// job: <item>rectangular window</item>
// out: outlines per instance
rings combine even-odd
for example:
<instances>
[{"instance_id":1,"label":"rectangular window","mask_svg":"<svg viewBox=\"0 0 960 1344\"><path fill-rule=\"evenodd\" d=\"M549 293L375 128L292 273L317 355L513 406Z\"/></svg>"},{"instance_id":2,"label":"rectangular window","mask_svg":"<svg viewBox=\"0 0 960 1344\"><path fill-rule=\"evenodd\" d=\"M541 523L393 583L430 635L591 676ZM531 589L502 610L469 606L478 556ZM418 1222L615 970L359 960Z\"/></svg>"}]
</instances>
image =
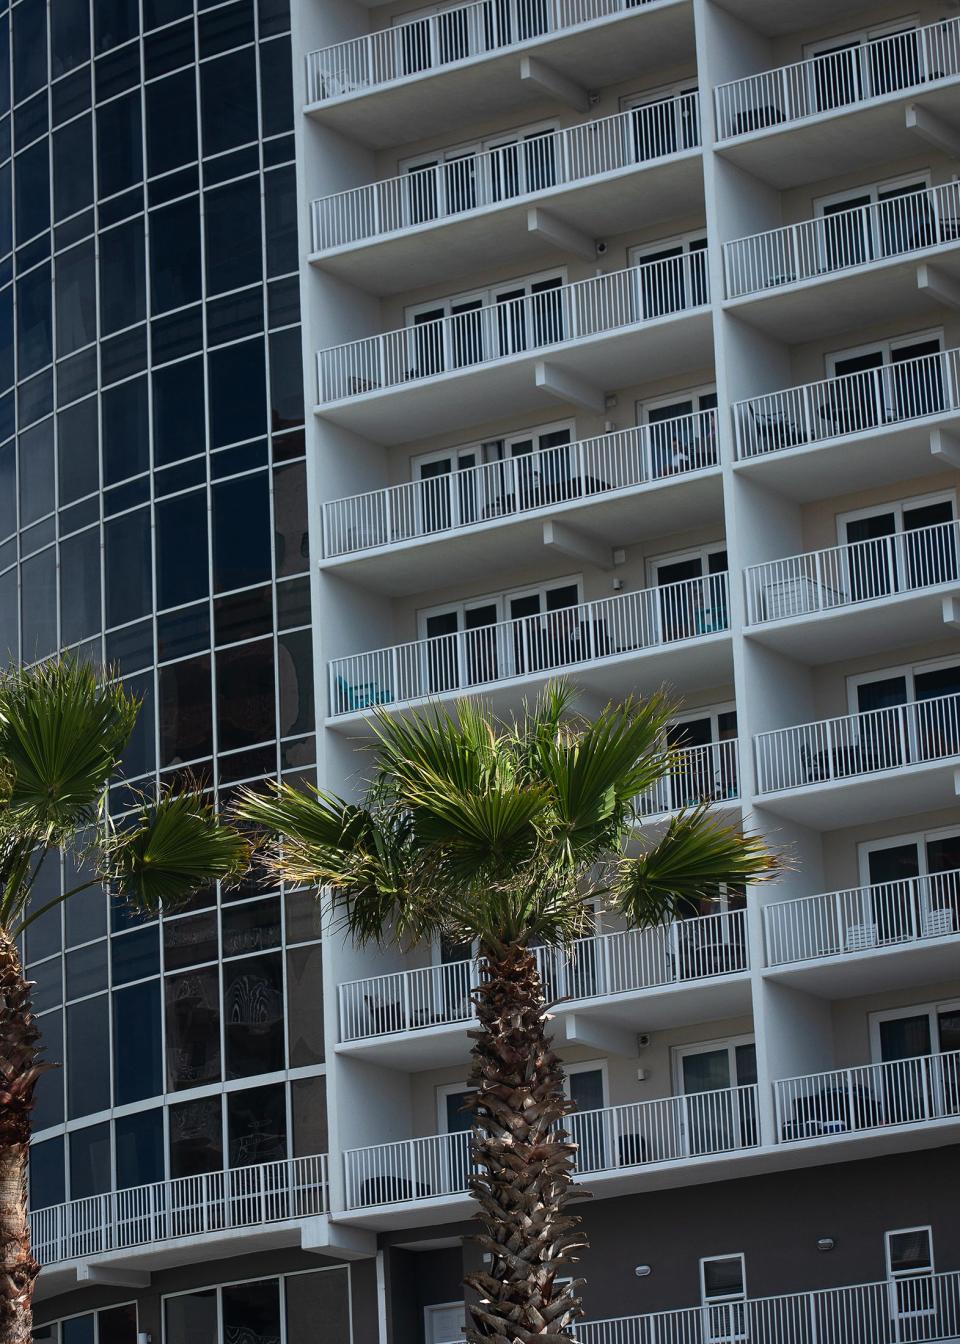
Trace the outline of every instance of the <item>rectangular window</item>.
<instances>
[{"instance_id":1,"label":"rectangular window","mask_svg":"<svg viewBox=\"0 0 960 1344\"><path fill-rule=\"evenodd\" d=\"M707 1344L731 1344L746 1339L745 1282L745 1260L742 1252L705 1258L700 1260L701 1298L704 1309L704 1334Z\"/></svg>"}]
</instances>

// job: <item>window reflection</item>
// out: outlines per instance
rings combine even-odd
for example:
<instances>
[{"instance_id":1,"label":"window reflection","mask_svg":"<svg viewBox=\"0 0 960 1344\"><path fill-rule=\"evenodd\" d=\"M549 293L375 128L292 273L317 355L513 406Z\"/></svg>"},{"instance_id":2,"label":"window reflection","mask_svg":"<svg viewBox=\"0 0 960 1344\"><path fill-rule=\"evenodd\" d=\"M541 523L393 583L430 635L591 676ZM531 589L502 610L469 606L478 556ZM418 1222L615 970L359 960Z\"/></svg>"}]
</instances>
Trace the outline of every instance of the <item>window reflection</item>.
<instances>
[{"instance_id":1,"label":"window reflection","mask_svg":"<svg viewBox=\"0 0 960 1344\"><path fill-rule=\"evenodd\" d=\"M227 1059L227 1077L235 1078L282 1069L284 1064L282 973L281 957L277 954L228 962L224 967L224 1013Z\"/></svg>"},{"instance_id":2,"label":"window reflection","mask_svg":"<svg viewBox=\"0 0 960 1344\"><path fill-rule=\"evenodd\" d=\"M223 1169L223 1156L221 1098L217 1096L180 1103L170 1107L169 1117L170 1135L170 1174L173 1179Z\"/></svg>"},{"instance_id":3,"label":"window reflection","mask_svg":"<svg viewBox=\"0 0 960 1344\"><path fill-rule=\"evenodd\" d=\"M287 1156L285 1087L281 1083L227 1094L227 1116L229 1143L229 1165L235 1167L278 1161Z\"/></svg>"},{"instance_id":4,"label":"window reflection","mask_svg":"<svg viewBox=\"0 0 960 1344\"><path fill-rule=\"evenodd\" d=\"M215 967L166 977L165 988L168 1086L172 1090L180 1090L219 1080L221 1075L218 971Z\"/></svg>"}]
</instances>

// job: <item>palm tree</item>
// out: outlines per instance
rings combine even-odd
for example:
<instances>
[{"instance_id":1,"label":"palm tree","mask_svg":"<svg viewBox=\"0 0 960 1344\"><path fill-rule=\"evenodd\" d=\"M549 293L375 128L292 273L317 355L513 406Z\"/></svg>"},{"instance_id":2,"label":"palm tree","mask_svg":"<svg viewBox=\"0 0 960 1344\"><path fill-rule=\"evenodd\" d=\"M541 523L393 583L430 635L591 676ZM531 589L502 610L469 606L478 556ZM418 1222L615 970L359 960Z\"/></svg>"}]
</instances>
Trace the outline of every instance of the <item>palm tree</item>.
<instances>
[{"instance_id":1,"label":"palm tree","mask_svg":"<svg viewBox=\"0 0 960 1344\"><path fill-rule=\"evenodd\" d=\"M592 905L599 899L636 929L657 925L674 916L682 905L715 895L721 883L740 885L772 876L778 863L758 840L708 818L705 804L674 816L657 839L639 835L636 799L676 769L664 733L675 708L664 695L607 707L592 722L571 713L572 689L554 683L514 721L498 720L477 703L461 702L454 715L438 707L399 720L377 712L378 755L364 801L357 805L325 792L275 785L265 795L243 791L237 815L266 832L266 863L286 879L322 888L332 917L359 943L415 943L438 936L478 947L479 974L474 996L478 1026L471 1031L472 1193L478 1203L479 1245L489 1257L489 1267L466 1280L477 1296L466 1338L503 1344L573 1344L572 1328L582 1312L577 1283L558 1283L586 1243L577 1218L568 1212L576 1149L563 1122L573 1105L565 1096L563 1069L547 1034L548 1007L532 948L538 943L565 950L590 927Z\"/></svg>"},{"instance_id":2,"label":"palm tree","mask_svg":"<svg viewBox=\"0 0 960 1344\"><path fill-rule=\"evenodd\" d=\"M26 1202L26 1171L35 1089L41 1073L54 1065L42 1059L41 1033L31 1007L31 985L24 977L17 940L47 909L101 882L139 911L150 914L176 906L209 881L237 879L248 867L248 845L234 828L220 822L197 788L136 797L128 814L118 821L107 816L107 792L136 721L140 704L115 683L75 660L66 659L28 668L11 668L0 673L0 1344L30 1344L33 1288L39 1267L31 1253ZM88 879L37 909L30 897L42 866L52 857L70 853L83 859Z\"/></svg>"}]
</instances>

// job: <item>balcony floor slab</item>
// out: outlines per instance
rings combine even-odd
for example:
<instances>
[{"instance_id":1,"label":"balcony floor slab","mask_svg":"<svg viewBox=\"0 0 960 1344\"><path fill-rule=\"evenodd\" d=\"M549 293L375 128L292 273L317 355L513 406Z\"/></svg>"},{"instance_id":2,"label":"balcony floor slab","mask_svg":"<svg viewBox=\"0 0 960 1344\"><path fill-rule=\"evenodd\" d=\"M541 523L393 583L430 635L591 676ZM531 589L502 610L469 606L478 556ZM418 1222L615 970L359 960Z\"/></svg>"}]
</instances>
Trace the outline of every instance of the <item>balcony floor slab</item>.
<instances>
[{"instance_id":1,"label":"balcony floor slab","mask_svg":"<svg viewBox=\"0 0 960 1344\"><path fill-rule=\"evenodd\" d=\"M576 684L581 710L594 714L611 699L622 699L626 693L648 694L666 683L680 695L693 689L729 685L733 677L733 660L730 634L721 632L644 650L632 650L587 663L566 664L525 676L447 691L437 695L383 706L390 714L401 714L430 703L450 704L465 696L480 697L495 713L516 710L522 697L534 694L549 680L567 676ZM325 718L326 728L354 737L373 737L373 725L370 711L359 711Z\"/></svg>"},{"instance_id":2,"label":"balcony floor slab","mask_svg":"<svg viewBox=\"0 0 960 1344\"><path fill-rule=\"evenodd\" d=\"M587 88L599 88L636 78L642 86L645 74L694 61L695 48L691 0L658 0L608 17L546 35L523 44L447 66L307 106L305 110L312 119L374 149L419 141L435 135L438 126L448 130L502 115L504 109L542 109L548 105L540 88L518 76L522 57L532 56L546 63L561 76Z\"/></svg>"},{"instance_id":3,"label":"balcony floor slab","mask_svg":"<svg viewBox=\"0 0 960 1344\"><path fill-rule=\"evenodd\" d=\"M564 1019L575 1013L578 1023L620 1028L633 1033L667 1029L700 1023L724 1020L749 1013L751 1003L750 974L746 971L722 976L709 977L608 996L558 1002L551 1016L556 1020L553 1033L559 1049L566 1044ZM401 1071L418 1072L466 1063L471 1044L466 1032L475 1024L472 1020L338 1043L336 1053Z\"/></svg>"},{"instance_id":4,"label":"balcony floor slab","mask_svg":"<svg viewBox=\"0 0 960 1344\"><path fill-rule=\"evenodd\" d=\"M529 268L555 255L540 235L527 229L528 210L536 204L556 215L566 224L591 238L602 239L703 210L702 156L698 148L659 163L633 165L601 177L538 192L476 210L417 225L399 233L312 254L310 261L317 267L373 295L388 295L446 282L466 274L476 274L509 261Z\"/></svg>"},{"instance_id":5,"label":"balcony floor slab","mask_svg":"<svg viewBox=\"0 0 960 1344\"><path fill-rule=\"evenodd\" d=\"M960 425L960 411L950 411L927 419L882 425L855 435L829 439L760 455L737 462L733 470L755 479L764 486L798 502L810 502L881 484L891 484L926 475L942 475L944 465L930 451L930 433L939 428L955 433Z\"/></svg>"},{"instance_id":6,"label":"balcony floor slab","mask_svg":"<svg viewBox=\"0 0 960 1344\"><path fill-rule=\"evenodd\" d=\"M846 779L828 780L784 791L756 794L754 806L772 814L782 816L818 830L827 831L957 806L955 782L960 756L954 756L942 761L915 764Z\"/></svg>"},{"instance_id":7,"label":"balcony floor slab","mask_svg":"<svg viewBox=\"0 0 960 1344\"><path fill-rule=\"evenodd\" d=\"M561 517L591 541L611 546L627 546L644 539L690 530L722 518L722 481L719 467L670 477L621 490L561 502L529 512L488 519L454 531L438 533L321 561L321 569L372 590L396 597L428 591L440 573L451 586L475 578L477 573L517 572L544 559L543 521Z\"/></svg>"},{"instance_id":8,"label":"balcony floor slab","mask_svg":"<svg viewBox=\"0 0 960 1344\"><path fill-rule=\"evenodd\" d=\"M769 967L764 972L764 978L828 1000L850 998L893 989L910 988L957 979L959 965L960 937L953 935L902 943Z\"/></svg>"},{"instance_id":9,"label":"balcony floor slab","mask_svg":"<svg viewBox=\"0 0 960 1344\"><path fill-rule=\"evenodd\" d=\"M803 664L816 665L936 640L953 633L943 622L943 601L946 596L960 595L959 580L932 588L882 597L871 601L774 622L749 626L745 632L749 639L786 655Z\"/></svg>"},{"instance_id":10,"label":"balcony floor slab","mask_svg":"<svg viewBox=\"0 0 960 1344\"><path fill-rule=\"evenodd\" d=\"M956 281L960 276L960 240L913 251L909 255L878 259L863 265L784 285L764 293L728 301L725 305L727 311L779 340L791 344L832 336L851 328L895 321L914 313L921 316L941 309L937 301L917 288L917 265L927 262Z\"/></svg>"},{"instance_id":11,"label":"balcony floor slab","mask_svg":"<svg viewBox=\"0 0 960 1344\"><path fill-rule=\"evenodd\" d=\"M713 361L712 317L708 308L701 309L668 315L637 324L501 358L315 406L315 413L377 443L390 446L489 421L491 405L504 417L536 412L556 418L563 403L535 383L535 366L542 361L605 392L633 383L639 367L648 381L707 366Z\"/></svg>"},{"instance_id":12,"label":"balcony floor slab","mask_svg":"<svg viewBox=\"0 0 960 1344\"><path fill-rule=\"evenodd\" d=\"M923 153L924 142L906 125L905 109L910 103L922 106L953 127L960 128L960 105L957 79L948 79L937 85L926 84L856 105L832 109L805 119L764 128L738 139L719 142L716 151L745 171L781 190L844 175L875 163L886 163Z\"/></svg>"}]
</instances>

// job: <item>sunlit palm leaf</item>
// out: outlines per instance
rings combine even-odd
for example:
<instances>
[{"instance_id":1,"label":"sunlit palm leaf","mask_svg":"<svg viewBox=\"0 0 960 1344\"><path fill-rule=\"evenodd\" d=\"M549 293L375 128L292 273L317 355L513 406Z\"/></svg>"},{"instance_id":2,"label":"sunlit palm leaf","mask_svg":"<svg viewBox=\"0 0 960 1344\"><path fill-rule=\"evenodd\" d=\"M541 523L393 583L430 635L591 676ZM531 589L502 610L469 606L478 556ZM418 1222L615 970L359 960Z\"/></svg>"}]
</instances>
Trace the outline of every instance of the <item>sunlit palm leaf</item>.
<instances>
[{"instance_id":1,"label":"sunlit palm leaf","mask_svg":"<svg viewBox=\"0 0 960 1344\"><path fill-rule=\"evenodd\" d=\"M220 821L211 805L199 792L163 793L153 802L146 802L103 840L99 854L101 874L117 894L141 911L155 915L163 905L168 911L179 906L198 889L214 881L235 882L249 866L249 845L236 830Z\"/></svg>"},{"instance_id":2,"label":"sunlit palm leaf","mask_svg":"<svg viewBox=\"0 0 960 1344\"><path fill-rule=\"evenodd\" d=\"M68 658L26 669L16 667L0 675L0 757L6 782L6 793L0 815L0 830L27 830L56 844L96 818L102 793L133 730L140 704L118 685L102 683L92 668Z\"/></svg>"},{"instance_id":3,"label":"sunlit palm leaf","mask_svg":"<svg viewBox=\"0 0 960 1344\"><path fill-rule=\"evenodd\" d=\"M615 903L631 924L639 928L658 924L697 904L701 899L713 899L722 885L737 887L774 878L783 864L779 858L767 850L759 836L745 834L737 828L711 819L706 805L673 816L664 834L642 855L622 860L614 890Z\"/></svg>"}]
</instances>

